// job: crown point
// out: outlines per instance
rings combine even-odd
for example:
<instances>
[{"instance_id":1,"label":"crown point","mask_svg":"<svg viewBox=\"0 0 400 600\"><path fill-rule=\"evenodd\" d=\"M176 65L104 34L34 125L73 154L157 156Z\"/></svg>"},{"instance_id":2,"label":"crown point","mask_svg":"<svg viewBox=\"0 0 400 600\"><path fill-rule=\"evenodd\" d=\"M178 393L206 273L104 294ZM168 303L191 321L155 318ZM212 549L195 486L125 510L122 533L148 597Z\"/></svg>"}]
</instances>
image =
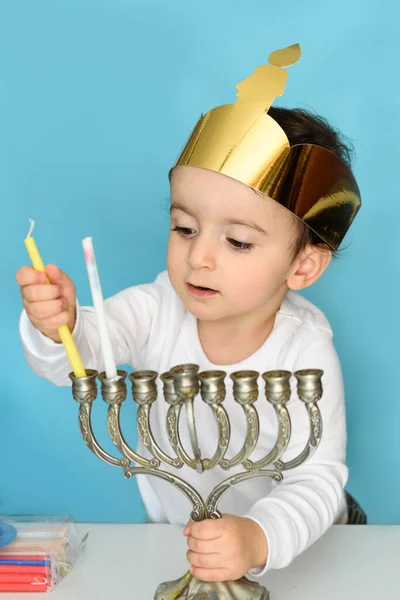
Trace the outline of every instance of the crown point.
<instances>
[{"instance_id":1,"label":"crown point","mask_svg":"<svg viewBox=\"0 0 400 600\"><path fill-rule=\"evenodd\" d=\"M268 60L270 65L281 67L286 67L290 66L294 64L300 59L301 55L301 49L298 43L282 49L279 49L271 53Z\"/></svg>"}]
</instances>

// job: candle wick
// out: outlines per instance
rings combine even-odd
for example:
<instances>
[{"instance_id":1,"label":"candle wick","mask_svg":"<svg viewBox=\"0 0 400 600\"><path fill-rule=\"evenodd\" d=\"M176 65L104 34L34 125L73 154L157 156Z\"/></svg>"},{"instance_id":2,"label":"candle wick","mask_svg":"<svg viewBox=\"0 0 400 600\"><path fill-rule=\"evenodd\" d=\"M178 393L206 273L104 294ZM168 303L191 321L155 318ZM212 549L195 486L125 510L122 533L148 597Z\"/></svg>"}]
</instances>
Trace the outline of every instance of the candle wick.
<instances>
[{"instance_id":1,"label":"candle wick","mask_svg":"<svg viewBox=\"0 0 400 600\"><path fill-rule=\"evenodd\" d=\"M29 219L30 223L30 228L28 233L27 238L30 238L32 234L33 230L35 226L35 221L31 219Z\"/></svg>"}]
</instances>

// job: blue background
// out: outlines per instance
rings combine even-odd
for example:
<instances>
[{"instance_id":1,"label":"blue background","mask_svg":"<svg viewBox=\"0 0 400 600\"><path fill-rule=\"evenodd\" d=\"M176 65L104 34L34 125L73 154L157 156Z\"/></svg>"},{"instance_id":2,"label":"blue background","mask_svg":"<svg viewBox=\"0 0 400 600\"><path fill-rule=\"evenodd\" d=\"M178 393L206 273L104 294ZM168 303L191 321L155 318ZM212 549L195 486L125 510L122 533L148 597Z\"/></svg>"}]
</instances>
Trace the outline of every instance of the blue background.
<instances>
[{"instance_id":1,"label":"blue background","mask_svg":"<svg viewBox=\"0 0 400 600\"><path fill-rule=\"evenodd\" d=\"M398 152L400 89L399 79L398 16L394 3L370 0L301 1L184 0L0 0L0 191L1 213L0 258L1 303L0 322L0 513L72 514L80 521L139 521L145 518L135 481L125 482L120 471L105 465L86 449L77 426L77 407L68 388L57 388L34 375L25 363L17 331L21 302L14 272L29 260L23 243L30 216L36 220L35 238L45 262L55 262L75 279L81 304L91 303L81 244L82 237L93 236L105 297L130 285L150 281L165 267L165 247L168 229L166 203L169 193L167 173L200 113L217 105L235 101L235 83L249 75L275 49L300 41L303 60L290 70L286 93L277 105L309 107L328 118L354 142L356 148L355 173L363 194L363 208L346 240L346 251L306 295L325 311L334 329L336 346L342 361L347 395L349 490L360 500L372 523L400 522L400 400L397 386L399 337ZM106 406L98 401L94 425L102 442L107 439L104 417ZM134 442L135 431L133 407L125 407L130 423L128 438Z\"/></svg>"}]
</instances>

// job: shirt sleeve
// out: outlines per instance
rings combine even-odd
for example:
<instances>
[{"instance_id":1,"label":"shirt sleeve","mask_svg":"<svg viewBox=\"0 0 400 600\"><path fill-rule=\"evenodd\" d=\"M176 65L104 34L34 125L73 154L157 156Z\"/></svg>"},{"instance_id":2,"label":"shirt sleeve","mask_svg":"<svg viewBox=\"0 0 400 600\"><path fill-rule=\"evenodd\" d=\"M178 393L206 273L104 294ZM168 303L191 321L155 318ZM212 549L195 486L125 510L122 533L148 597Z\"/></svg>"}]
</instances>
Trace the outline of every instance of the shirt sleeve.
<instances>
[{"instance_id":1,"label":"shirt sleeve","mask_svg":"<svg viewBox=\"0 0 400 600\"><path fill-rule=\"evenodd\" d=\"M266 571L285 567L297 556L323 535L335 520L343 499L343 492L348 476L348 470L345 463L346 457L346 428L343 383L340 363L332 341L332 334L327 331L317 331L306 340L302 345L295 363L295 370L310 368L321 368L324 372L322 379L323 395L318 404L322 417L323 428L322 437L319 447L311 458L298 467L283 472L283 481L274 485L270 494L254 504L245 516L254 520L263 530L267 539L269 552L266 566L250 570L251 576L262 576ZM297 456L304 449L309 433L309 424L305 406L299 399L293 383L291 398L287 405L292 425L291 441L281 460L286 462Z\"/></svg>"},{"instance_id":2,"label":"shirt sleeve","mask_svg":"<svg viewBox=\"0 0 400 600\"><path fill-rule=\"evenodd\" d=\"M148 339L152 325L153 317L161 300L160 288L153 284L129 288L106 300L104 306L115 361L117 365L128 364L135 368L138 363L141 352ZM25 357L32 370L38 375L59 386L70 386L71 382L68 375L71 371L71 367L62 344L57 343L43 335L32 326L24 310L20 319L20 334ZM81 307L77 305L77 320L72 334L85 369L95 369L101 372L105 367L102 355L98 330L96 314L93 307Z\"/></svg>"}]
</instances>

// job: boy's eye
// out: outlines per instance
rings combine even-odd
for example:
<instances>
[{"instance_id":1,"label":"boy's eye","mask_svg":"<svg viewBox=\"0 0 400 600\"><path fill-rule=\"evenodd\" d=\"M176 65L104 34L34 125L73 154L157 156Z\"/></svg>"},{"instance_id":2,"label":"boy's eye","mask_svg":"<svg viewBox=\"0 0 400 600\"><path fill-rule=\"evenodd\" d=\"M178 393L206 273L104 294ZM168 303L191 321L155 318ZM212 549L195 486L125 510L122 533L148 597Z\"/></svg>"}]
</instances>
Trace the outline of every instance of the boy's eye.
<instances>
[{"instance_id":1,"label":"boy's eye","mask_svg":"<svg viewBox=\"0 0 400 600\"><path fill-rule=\"evenodd\" d=\"M249 243L241 242L232 238L227 238L227 240L231 246L237 250L243 251L250 250L253 248L254 244Z\"/></svg>"},{"instance_id":2,"label":"boy's eye","mask_svg":"<svg viewBox=\"0 0 400 600\"><path fill-rule=\"evenodd\" d=\"M195 230L191 228L185 227L176 226L171 230L177 232L183 237L187 237L195 233Z\"/></svg>"}]
</instances>

